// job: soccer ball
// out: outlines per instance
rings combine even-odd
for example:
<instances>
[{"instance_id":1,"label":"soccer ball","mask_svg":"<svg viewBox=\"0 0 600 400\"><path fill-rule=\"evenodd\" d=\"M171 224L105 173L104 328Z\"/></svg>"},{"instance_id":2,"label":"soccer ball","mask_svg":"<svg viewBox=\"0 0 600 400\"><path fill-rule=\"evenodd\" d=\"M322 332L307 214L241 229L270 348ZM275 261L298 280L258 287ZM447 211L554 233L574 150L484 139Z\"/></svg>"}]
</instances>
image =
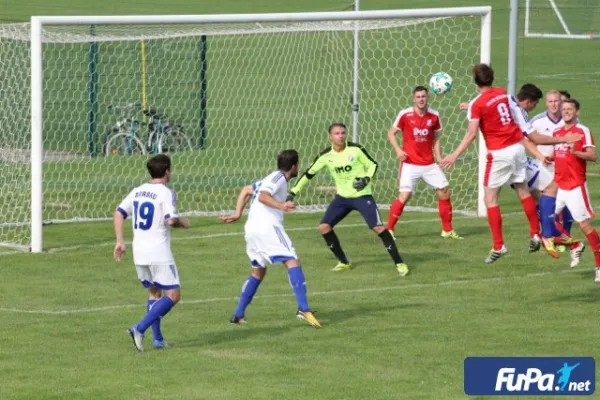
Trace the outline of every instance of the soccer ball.
<instances>
[{"instance_id":1,"label":"soccer ball","mask_svg":"<svg viewBox=\"0 0 600 400\"><path fill-rule=\"evenodd\" d=\"M430 90L435 94L444 94L450 92L452 88L453 82L452 78L447 73L439 72L434 74L431 78L429 82Z\"/></svg>"}]
</instances>

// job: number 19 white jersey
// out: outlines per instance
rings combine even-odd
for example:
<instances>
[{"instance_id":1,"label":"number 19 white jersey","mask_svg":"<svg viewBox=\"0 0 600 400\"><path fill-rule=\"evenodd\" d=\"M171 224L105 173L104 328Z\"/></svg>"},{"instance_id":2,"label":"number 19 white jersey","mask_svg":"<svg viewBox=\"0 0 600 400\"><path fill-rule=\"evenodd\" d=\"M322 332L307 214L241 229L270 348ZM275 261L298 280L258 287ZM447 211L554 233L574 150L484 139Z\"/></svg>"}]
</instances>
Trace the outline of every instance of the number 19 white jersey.
<instances>
[{"instance_id":1,"label":"number 19 white jersey","mask_svg":"<svg viewBox=\"0 0 600 400\"><path fill-rule=\"evenodd\" d=\"M170 226L167 220L178 216L176 209L176 193L164 184L156 183L146 183L132 190L116 209L126 218L131 216L133 232L133 257L135 265L165 265L174 264L174 260L170 246Z\"/></svg>"}]
</instances>

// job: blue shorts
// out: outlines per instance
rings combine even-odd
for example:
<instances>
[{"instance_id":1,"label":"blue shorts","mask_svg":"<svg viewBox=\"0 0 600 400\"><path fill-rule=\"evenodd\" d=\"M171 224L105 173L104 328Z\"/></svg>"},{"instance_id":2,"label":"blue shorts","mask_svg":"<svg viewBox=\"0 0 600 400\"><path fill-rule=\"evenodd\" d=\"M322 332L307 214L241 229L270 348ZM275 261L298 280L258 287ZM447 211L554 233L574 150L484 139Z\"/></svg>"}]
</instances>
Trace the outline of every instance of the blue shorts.
<instances>
[{"instance_id":1,"label":"blue shorts","mask_svg":"<svg viewBox=\"0 0 600 400\"><path fill-rule=\"evenodd\" d=\"M336 195L335 197L329 205L320 223L323 224L327 224L333 227L336 225L352 211L355 210L360 213L369 227L371 229L377 226L383 225L381 219L376 202L372 195L367 195L355 198L346 198Z\"/></svg>"}]
</instances>

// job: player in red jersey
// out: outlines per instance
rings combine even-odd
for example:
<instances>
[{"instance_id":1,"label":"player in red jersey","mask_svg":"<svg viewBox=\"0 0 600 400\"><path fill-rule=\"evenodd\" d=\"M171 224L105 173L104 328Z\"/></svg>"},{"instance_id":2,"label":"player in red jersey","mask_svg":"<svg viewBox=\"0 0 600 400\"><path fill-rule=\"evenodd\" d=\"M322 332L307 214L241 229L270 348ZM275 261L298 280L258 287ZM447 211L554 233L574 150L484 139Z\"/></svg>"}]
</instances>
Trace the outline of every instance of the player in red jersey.
<instances>
[{"instance_id":1,"label":"player in red jersey","mask_svg":"<svg viewBox=\"0 0 600 400\"><path fill-rule=\"evenodd\" d=\"M462 239L453 229L452 222L452 204L450 198L449 184L444 173L434 160L441 160L440 142L439 137L442 127L438 112L428 107L428 89L423 86L416 86L413 91L413 106L400 111L388 133L388 138L394 149L400 162L399 195L391 206L387 224L387 229L392 233L405 205L411 197L419 180L422 179L427 185L436 190L438 198L438 209L442 225L442 231L441 236L445 238ZM396 134L402 131L402 147L397 143Z\"/></svg>"},{"instance_id":2,"label":"player in red jersey","mask_svg":"<svg viewBox=\"0 0 600 400\"><path fill-rule=\"evenodd\" d=\"M523 143L524 137L520 127L514 122L509 103L509 98L505 89L498 87L493 87L494 73L491 67L485 64L478 64L473 69L474 82L478 87L479 95L469 103L468 111L469 127L467 132L456 150L441 161L440 165L445 168L451 167L462 153L466 150L475 139L480 129L488 151L486 167L484 175L484 199L487 209L488 222L492 233L493 247L485 262L492 263L507 253L507 249L504 242L502 228L502 217L498 203L498 197L501 187L508 183L514 185L528 220L530 228L530 249L539 249L541 240L539 234L539 220L535 202L529 191L526 180L527 159ZM569 141L569 137L556 140Z\"/></svg>"},{"instance_id":3,"label":"player in red jersey","mask_svg":"<svg viewBox=\"0 0 600 400\"><path fill-rule=\"evenodd\" d=\"M574 220L579 224L580 228L585 235L594 253L596 266L595 281L600 283L600 238L597 231L593 228L590 221L594 216L589 196L586 179L586 167L588 161L595 162L597 158L594 141L589 129L578 122L580 103L574 99L567 99L563 102L561 110L564 125L554 131L553 136L559 138L563 138L570 133L574 133L584 136L580 140L570 144L554 144L554 152L555 172L554 179L558 187L555 214L559 214L565 207L569 209Z\"/></svg>"}]
</instances>

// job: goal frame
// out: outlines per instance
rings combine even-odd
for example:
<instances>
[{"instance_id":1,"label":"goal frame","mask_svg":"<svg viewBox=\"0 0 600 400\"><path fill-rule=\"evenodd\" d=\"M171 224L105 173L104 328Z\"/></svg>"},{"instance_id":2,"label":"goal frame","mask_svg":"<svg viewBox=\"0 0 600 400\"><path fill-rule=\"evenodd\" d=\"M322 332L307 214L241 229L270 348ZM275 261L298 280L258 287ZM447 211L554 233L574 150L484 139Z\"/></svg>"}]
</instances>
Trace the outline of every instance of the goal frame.
<instances>
[{"instance_id":1,"label":"goal frame","mask_svg":"<svg viewBox=\"0 0 600 400\"><path fill-rule=\"evenodd\" d=\"M489 64L491 60L491 5L490 6L466 7L390 10L326 12L237 14L189 15L140 15L118 16L31 16L31 160L31 252L37 253L42 252L43 235L42 231L43 219L43 116L43 88L44 78L43 55L43 39L44 25L111 25L126 24L132 25L147 24L258 23L277 22L353 21L365 20L434 17L481 16L480 51L480 62ZM483 179L486 148L480 134L478 144L478 177L477 216L486 216L486 209L483 202ZM353 104L353 140L358 138L358 126L359 109L358 104ZM357 69L360 42L358 42L358 29L355 33L354 64ZM356 73L353 78L353 98L358 100L359 87Z\"/></svg>"}]
</instances>

